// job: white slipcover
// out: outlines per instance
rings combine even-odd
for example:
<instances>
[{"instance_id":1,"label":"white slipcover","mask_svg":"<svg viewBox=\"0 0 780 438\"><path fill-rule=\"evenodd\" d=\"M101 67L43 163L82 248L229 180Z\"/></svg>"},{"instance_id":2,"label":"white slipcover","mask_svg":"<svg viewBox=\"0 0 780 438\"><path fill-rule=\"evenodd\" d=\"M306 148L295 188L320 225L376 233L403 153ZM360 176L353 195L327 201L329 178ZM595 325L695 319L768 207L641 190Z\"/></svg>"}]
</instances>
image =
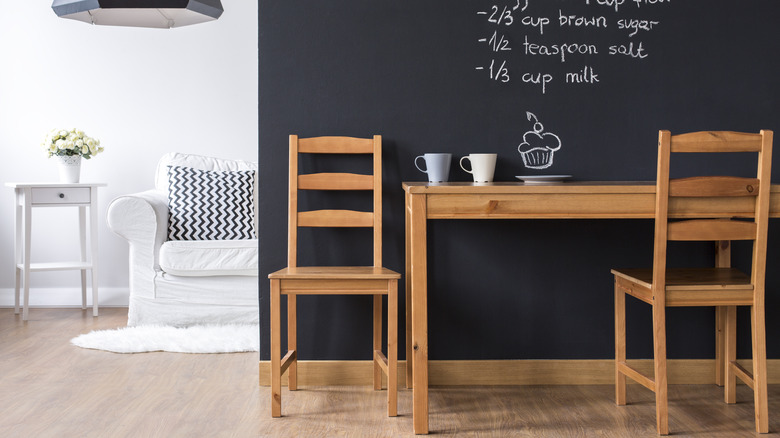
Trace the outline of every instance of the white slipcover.
<instances>
[{"instance_id":1,"label":"white slipcover","mask_svg":"<svg viewBox=\"0 0 780 438\"><path fill-rule=\"evenodd\" d=\"M168 241L163 244L160 250L160 266L162 270L172 275L187 276L222 276L227 275L258 276L258 264L257 239L239 240Z\"/></svg>"},{"instance_id":2,"label":"white slipcover","mask_svg":"<svg viewBox=\"0 0 780 438\"><path fill-rule=\"evenodd\" d=\"M130 292L128 325L161 324L179 326L198 324L220 324L224 323L257 324L259 319L257 262L258 258L258 240L208 241L167 241L168 211L167 188L167 165L186 166L204 170L257 170L257 163L234 160L226 160L188 154L170 153L163 156L158 163L154 188L143 192L117 197L108 207L107 219L110 229L129 242ZM255 226L257 231L257 177L254 192Z\"/></svg>"}]
</instances>

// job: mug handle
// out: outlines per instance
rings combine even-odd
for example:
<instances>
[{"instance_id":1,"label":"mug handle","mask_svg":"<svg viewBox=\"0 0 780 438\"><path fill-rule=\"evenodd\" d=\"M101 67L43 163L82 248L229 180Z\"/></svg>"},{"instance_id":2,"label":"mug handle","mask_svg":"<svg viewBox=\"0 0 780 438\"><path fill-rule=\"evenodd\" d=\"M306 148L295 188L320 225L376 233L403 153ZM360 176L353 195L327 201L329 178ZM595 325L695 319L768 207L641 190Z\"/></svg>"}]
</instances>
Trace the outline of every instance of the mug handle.
<instances>
[{"instance_id":1,"label":"mug handle","mask_svg":"<svg viewBox=\"0 0 780 438\"><path fill-rule=\"evenodd\" d=\"M473 173L473 168L472 166L472 170L470 170L466 169L463 165L463 160L469 158L469 156L463 156L460 160L459 162L462 169L468 173L474 174Z\"/></svg>"},{"instance_id":2,"label":"mug handle","mask_svg":"<svg viewBox=\"0 0 780 438\"><path fill-rule=\"evenodd\" d=\"M418 164L418 159L420 158L424 158L424 156L422 155L416 157L414 163L417 169L422 172L427 174L427 170L423 170Z\"/></svg>"}]
</instances>

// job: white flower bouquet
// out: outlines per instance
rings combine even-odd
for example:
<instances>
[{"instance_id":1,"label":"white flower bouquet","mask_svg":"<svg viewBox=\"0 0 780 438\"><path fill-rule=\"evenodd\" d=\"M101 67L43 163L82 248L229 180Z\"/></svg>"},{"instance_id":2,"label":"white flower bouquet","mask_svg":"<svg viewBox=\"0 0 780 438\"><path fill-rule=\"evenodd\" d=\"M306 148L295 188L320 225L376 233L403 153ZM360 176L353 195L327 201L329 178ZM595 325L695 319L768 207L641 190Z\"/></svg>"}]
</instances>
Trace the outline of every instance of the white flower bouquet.
<instances>
[{"instance_id":1,"label":"white flower bouquet","mask_svg":"<svg viewBox=\"0 0 780 438\"><path fill-rule=\"evenodd\" d=\"M70 130L58 129L54 129L48 133L42 145L46 150L48 157L57 156L80 156L88 160L105 149L100 145L100 141L88 136L82 131L74 128Z\"/></svg>"}]
</instances>

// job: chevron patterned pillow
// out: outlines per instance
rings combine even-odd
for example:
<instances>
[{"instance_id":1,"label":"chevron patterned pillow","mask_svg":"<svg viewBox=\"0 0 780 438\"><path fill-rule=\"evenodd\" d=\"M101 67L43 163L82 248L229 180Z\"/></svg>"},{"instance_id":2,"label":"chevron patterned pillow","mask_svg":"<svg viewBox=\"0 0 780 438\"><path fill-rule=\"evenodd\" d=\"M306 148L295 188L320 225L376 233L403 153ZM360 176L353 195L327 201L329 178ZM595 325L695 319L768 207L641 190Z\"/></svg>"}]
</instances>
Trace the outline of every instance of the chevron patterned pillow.
<instances>
[{"instance_id":1,"label":"chevron patterned pillow","mask_svg":"<svg viewBox=\"0 0 780 438\"><path fill-rule=\"evenodd\" d=\"M168 166L169 189L168 193L169 213L168 236L169 240L235 240L256 238L254 222L253 190L255 178L255 171L209 171L181 166Z\"/></svg>"}]
</instances>

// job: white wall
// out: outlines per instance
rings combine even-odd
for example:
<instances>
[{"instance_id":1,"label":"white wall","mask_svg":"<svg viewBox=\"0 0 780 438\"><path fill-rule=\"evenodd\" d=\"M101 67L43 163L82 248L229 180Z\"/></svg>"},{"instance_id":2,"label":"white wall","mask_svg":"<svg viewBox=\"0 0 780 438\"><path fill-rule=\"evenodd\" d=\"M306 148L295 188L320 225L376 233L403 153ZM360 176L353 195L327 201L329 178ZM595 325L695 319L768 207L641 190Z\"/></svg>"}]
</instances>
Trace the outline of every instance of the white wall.
<instances>
[{"instance_id":1,"label":"white wall","mask_svg":"<svg viewBox=\"0 0 780 438\"><path fill-rule=\"evenodd\" d=\"M151 188L156 161L163 152L175 151L256 161L258 152L257 71L257 3L245 0L222 0L225 11L218 21L168 30L98 26L56 17L47 0L5 2L0 21L0 182L57 182L56 164L45 156L39 144L49 129L76 127L101 140L106 152L82 163L81 182L107 182L99 196L99 241L101 305L127 305L128 265L127 243L107 229L105 221L106 206L114 197ZM32 261L75 260L78 256L76 208L33 209ZM31 305L80 305L78 271L51 272L31 275ZM14 242L13 190L4 186L0 188L0 306L12 306Z\"/></svg>"}]
</instances>

